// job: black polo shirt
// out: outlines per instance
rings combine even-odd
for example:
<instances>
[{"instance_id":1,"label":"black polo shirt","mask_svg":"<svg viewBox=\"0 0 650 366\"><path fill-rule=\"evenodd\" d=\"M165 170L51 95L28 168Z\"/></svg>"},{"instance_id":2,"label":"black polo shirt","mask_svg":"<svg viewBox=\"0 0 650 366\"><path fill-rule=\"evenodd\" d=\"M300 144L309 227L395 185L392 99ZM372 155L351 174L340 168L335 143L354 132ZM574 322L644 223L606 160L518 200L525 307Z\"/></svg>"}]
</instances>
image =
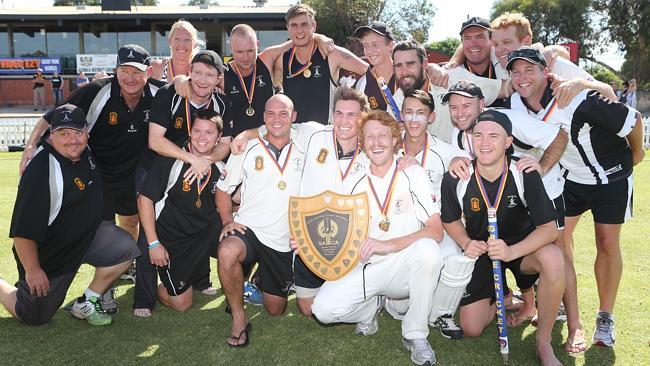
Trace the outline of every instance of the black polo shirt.
<instances>
[{"instance_id":1,"label":"black polo shirt","mask_svg":"<svg viewBox=\"0 0 650 366\"><path fill-rule=\"evenodd\" d=\"M230 136L235 137L240 133L246 130L257 128L264 124L263 115L266 101L275 93L272 76L266 65L258 57L256 61L256 69L255 82L252 104L254 111L254 116L248 116L246 113L249 103L238 76L232 65L232 61L226 65L224 76L224 91L232 103L232 119L229 124L224 121L224 136ZM243 77L246 89L250 93L251 80L254 74Z\"/></svg>"},{"instance_id":2,"label":"black polo shirt","mask_svg":"<svg viewBox=\"0 0 650 366\"><path fill-rule=\"evenodd\" d=\"M220 177L220 170L216 164L211 165L211 174L204 189L198 194L198 180L189 185L183 180L183 175L191 165L176 159L159 156L154 161L142 187L140 194L152 200L155 204L157 217L156 222L156 232L160 241L168 248L184 244L189 241L200 240L203 233L216 220L220 220L215 203L215 194L218 181ZM197 200L202 203L197 207Z\"/></svg>"},{"instance_id":3,"label":"black polo shirt","mask_svg":"<svg viewBox=\"0 0 650 366\"><path fill-rule=\"evenodd\" d=\"M153 101L150 122L157 124L166 129L164 136L166 138L179 147L183 147L188 142L190 137L191 125L188 125L187 116L187 105L190 109L189 114L191 120L196 112L199 109L211 108L223 118L224 125L229 125L231 119L230 106L230 101L223 95L215 92L206 104L199 106L195 105L191 102L187 103L187 99L180 96L177 92L173 84L168 84L159 89ZM159 155L154 151L148 148L148 153L143 158L142 166L148 168L151 164L154 158Z\"/></svg>"},{"instance_id":4,"label":"black polo shirt","mask_svg":"<svg viewBox=\"0 0 650 366\"><path fill-rule=\"evenodd\" d=\"M120 93L120 88L115 76L93 81L73 93L65 102L75 105L83 110L87 117L90 135L89 146L101 170L105 186L124 186L133 182L135 169L139 161L140 157L147 147L148 131L148 125L153 97L158 90L164 83L151 79L145 86L142 97L134 110L130 110ZM52 110L43 116L49 123Z\"/></svg>"},{"instance_id":5,"label":"black polo shirt","mask_svg":"<svg viewBox=\"0 0 650 366\"><path fill-rule=\"evenodd\" d=\"M386 111L390 108L375 75L371 67L368 71L355 82L354 88L364 93L368 98L369 104L371 109L376 109ZM394 73L387 82L388 87L393 96L394 96L397 89ZM401 108L401 105L396 107Z\"/></svg>"},{"instance_id":6,"label":"black polo shirt","mask_svg":"<svg viewBox=\"0 0 650 366\"><path fill-rule=\"evenodd\" d=\"M515 165L518 158L509 156L508 161L509 170L504 191L497 212L497 217L499 237L509 245L516 244L530 234L536 227L555 220L556 214L553 206L545 191L541 178L537 171L526 173L519 172ZM474 171L476 167L476 160L474 160L470 169L471 177L469 181L454 178L447 172L443 178L441 192L441 218L443 223L450 223L459 219L464 216L466 232L471 239L487 241L488 237L487 222L487 207L482 197ZM493 200L499 188L499 179L491 182L481 177L483 183L489 197Z\"/></svg>"},{"instance_id":7,"label":"black polo shirt","mask_svg":"<svg viewBox=\"0 0 650 366\"><path fill-rule=\"evenodd\" d=\"M10 238L20 237L33 240L37 243L39 263L49 278L76 271L102 219L102 178L88 148L83 153L79 162L73 162L59 154L48 142L43 139L40 148L27 166L20 180L9 233ZM14 247L14 254L20 279L25 279L24 269Z\"/></svg>"}]
</instances>

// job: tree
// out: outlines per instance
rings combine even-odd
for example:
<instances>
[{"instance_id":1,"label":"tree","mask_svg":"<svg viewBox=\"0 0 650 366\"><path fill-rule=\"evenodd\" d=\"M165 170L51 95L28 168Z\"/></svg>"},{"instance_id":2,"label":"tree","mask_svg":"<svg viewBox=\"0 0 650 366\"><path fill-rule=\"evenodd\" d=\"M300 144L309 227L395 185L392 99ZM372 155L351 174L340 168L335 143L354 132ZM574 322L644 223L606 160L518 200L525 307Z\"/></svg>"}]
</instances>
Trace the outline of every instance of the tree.
<instances>
[{"instance_id":1,"label":"tree","mask_svg":"<svg viewBox=\"0 0 650 366\"><path fill-rule=\"evenodd\" d=\"M435 51L449 55L453 55L460 44L460 40L456 38L449 38L439 41L434 41L426 45L425 48L429 51Z\"/></svg>"},{"instance_id":2,"label":"tree","mask_svg":"<svg viewBox=\"0 0 650 366\"><path fill-rule=\"evenodd\" d=\"M593 0L497 0L492 7L491 19L493 19L506 12L520 12L528 18L531 24L534 42L541 42L546 45L563 43L569 41L578 42L580 46L580 53L582 57L591 56L594 52L599 51L606 43L601 41L601 33L594 30L592 20L595 14L592 6Z\"/></svg>"},{"instance_id":3,"label":"tree","mask_svg":"<svg viewBox=\"0 0 650 366\"><path fill-rule=\"evenodd\" d=\"M315 10L318 23L318 31L332 38L338 45L349 45L354 39L353 31L359 26L366 25L373 20L381 20L390 26L397 39L404 39L410 36L422 43L428 38L428 33L435 10L428 0L404 0L400 1L378 0L305 0L304 3L309 5Z\"/></svg>"},{"instance_id":4,"label":"tree","mask_svg":"<svg viewBox=\"0 0 650 366\"><path fill-rule=\"evenodd\" d=\"M191 0L186 4L189 6L209 5L216 5L218 4L217 1L207 0Z\"/></svg>"},{"instance_id":5,"label":"tree","mask_svg":"<svg viewBox=\"0 0 650 366\"><path fill-rule=\"evenodd\" d=\"M603 21L603 28L611 35L611 39L619 44L621 50L626 52L626 62L624 65L623 70L627 76L635 77L638 81L650 77L650 73L647 67L650 62L650 53L647 49L650 38L650 2L647 0L594 0L595 8L606 14Z\"/></svg>"},{"instance_id":6,"label":"tree","mask_svg":"<svg viewBox=\"0 0 650 366\"><path fill-rule=\"evenodd\" d=\"M101 6L102 0L55 0L52 6L73 6L78 5L97 6ZM158 0L130 0L131 5L138 6L155 6L158 4Z\"/></svg>"}]
</instances>

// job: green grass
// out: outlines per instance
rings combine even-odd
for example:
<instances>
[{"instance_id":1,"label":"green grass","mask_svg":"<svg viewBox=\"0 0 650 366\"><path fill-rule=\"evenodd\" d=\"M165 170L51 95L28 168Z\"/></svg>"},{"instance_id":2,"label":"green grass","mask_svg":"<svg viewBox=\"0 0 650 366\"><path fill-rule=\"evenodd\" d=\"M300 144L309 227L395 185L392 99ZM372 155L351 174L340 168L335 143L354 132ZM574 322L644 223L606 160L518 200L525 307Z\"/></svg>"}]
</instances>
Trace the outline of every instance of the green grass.
<instances>
[{"instance_id":1,"label":"green grass","mask_svg":"<svg viewBox=\"0 0 650 366\"><path fill-rule=\"evenodd\" d=\"M133 316L131 310L133 287L130 282L119 282L117 292L122 309L111 326L96 328L73 318L61 309L47 326L27 327L12 319L4 309L0 309L0 365L79 364L83 363L120 365L127 364L173 364L302 365L405 365L410 364L407 353L400 348L400 323L384 313L380 319L380 330L376 335L366 338L353 335L353 325L322 326L299 315L292 297L286 316L274 318L267 315L258 307L248 306L247 313L253 325L251 344L247 349L231 349L224 343L229 331L230 318L224 313L224 296L210 297L195 293L195 305L190 311L180 314L158 305L151 319L140 319ZM625 267L616 308L618 340L615 349L590 347L584 355L573 358L563 352L561 346L566 338L564 324L557 323L553 335L553 345L562 362L568 365L650 365L650 300L649 296L650 260L646 248L650 239L650 230L646 227L650 220L650 160L646 160L638 167L635 177L635 217L623 227L622 239ZM595 249L591 217L587 214L576 231L576 263L581 316L588 339L593 334L595 314L598 304L593 268ZM441 365L470 365L497 364L501 363L496 340L496 330L494 325L479 338L452 341L442 338L437 331L432 331L429 337ZM11 252L11 242L7 237L18 179L17 170L19 155L14 153L0 153L0 241L0 276L12 283L17 279L16 267ZM511 365L537 364L534 348L534 327L509 329ZM68 293L68 300L78 296L88 283L93 269L83 266ZM212 278L217 283L216 273L213 269Z\"/></svg>"}]
</instances>

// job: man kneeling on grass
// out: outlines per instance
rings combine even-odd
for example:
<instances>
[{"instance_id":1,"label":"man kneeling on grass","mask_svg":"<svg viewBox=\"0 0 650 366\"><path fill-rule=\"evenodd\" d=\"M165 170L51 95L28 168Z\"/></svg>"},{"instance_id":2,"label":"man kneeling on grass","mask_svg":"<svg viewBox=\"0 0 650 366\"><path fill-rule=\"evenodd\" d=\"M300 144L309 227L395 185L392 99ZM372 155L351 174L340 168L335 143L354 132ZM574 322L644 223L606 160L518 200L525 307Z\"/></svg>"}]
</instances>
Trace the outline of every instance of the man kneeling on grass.
<instances>
[{"instance_id":1,"label":"man kneeling on grass","mask_svg":"<svg viewBox=\"0 0 650 366\"><path fill-rule=\"evenodd\" d=\"M112 317L104 312L99 299L140 253L134 241L128 233L107 221L102 221L102 179L88 147L88 130L86 117L82 110L70 104L66 104L53 111L50 130L41 140L41 145L25 170L20 181L11 224L10 235L14 240L14 251L19 277L15 287L0 279L0 301L14 317L29 325L40 325L49 322L65 299L66 293L82 263L88 263L96 268L94 277L84 294L73 303L71 314L80 319L85 319L92 325L109 325L112 321Z\"/></svg>"},{"instance_id":2,"label":"man kneeling on grass","mask_svg":"<svg viewBox=\"0 0 650 366\"><path fill-rule=\"evenodd\" d=\"M215 203L215 194L218 180L221 174L219 167L223 168L223 163L219 162L211 165L202 179L190 180L185 178L192 165L182 160L159 156L155 161L145 180L138 199L138 207L148 247L151 264L157 266L159 276L162 283L158 285L158 298L162 304L178 311L184 311L190 308L193 302L192 285L203 273L199 263L210 254L216 255L217 240L222 227ZM216 112L210 109L196 110L191 128L190 141L186 149L193 155L200 157L209 157L215 148L222 132L222 119Z\"/></svg>"}]
</instances>

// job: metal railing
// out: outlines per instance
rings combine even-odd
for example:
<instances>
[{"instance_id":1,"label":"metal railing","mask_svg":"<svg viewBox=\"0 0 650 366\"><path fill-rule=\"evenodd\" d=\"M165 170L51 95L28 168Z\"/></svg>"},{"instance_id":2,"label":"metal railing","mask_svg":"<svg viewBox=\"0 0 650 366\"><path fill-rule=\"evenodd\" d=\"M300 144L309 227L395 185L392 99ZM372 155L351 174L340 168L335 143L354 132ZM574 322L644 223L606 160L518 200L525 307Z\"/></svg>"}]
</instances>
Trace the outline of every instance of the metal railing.
<instances>
[{"instance_id":1,"label":"metal railing","mask_svg":"<svg viewBox=\"0 0 650 366\"><path fill-rule=\"evenodd\" d=\"M9 117L5 118L0 118L0 151L17 151L24 147L26 141L29 137L35 125L38 118L32 117Z\"/></svg>"}]
</instances>

